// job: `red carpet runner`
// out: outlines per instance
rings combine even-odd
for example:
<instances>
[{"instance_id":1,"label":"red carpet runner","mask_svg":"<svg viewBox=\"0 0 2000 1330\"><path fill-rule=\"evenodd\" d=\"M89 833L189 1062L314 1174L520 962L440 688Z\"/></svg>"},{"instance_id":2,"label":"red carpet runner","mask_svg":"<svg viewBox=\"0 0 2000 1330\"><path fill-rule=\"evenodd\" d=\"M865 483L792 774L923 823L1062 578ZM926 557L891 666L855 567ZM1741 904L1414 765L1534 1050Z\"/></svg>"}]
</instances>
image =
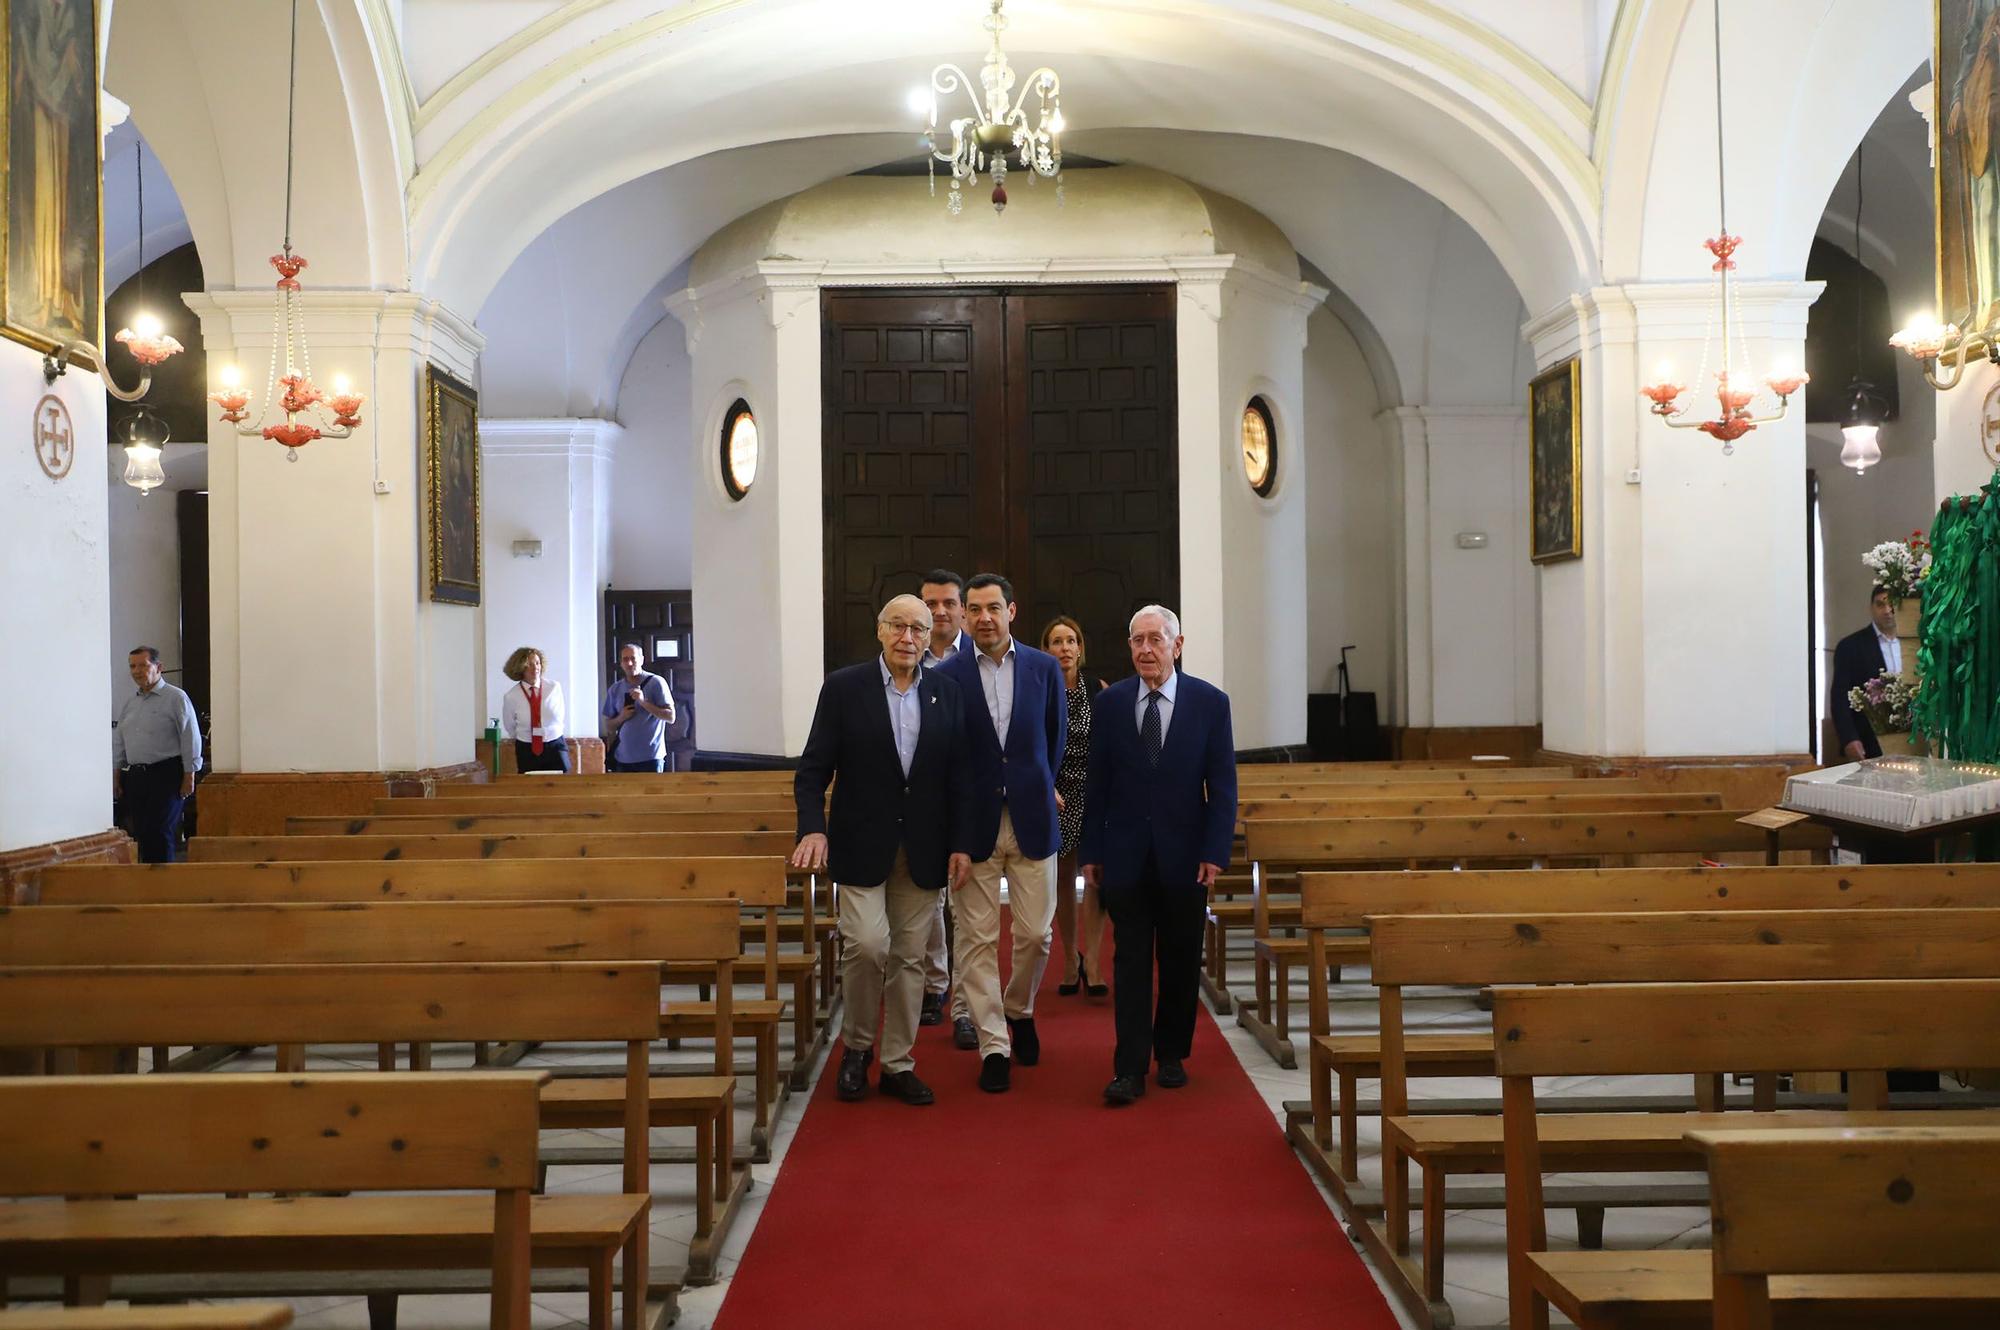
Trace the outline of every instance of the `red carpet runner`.
<instances>
[{"instance_id":1,"label":"red carpet runner","mask_svg":"<svg viewBox=\"0 0 2000 1330\"><path fill-rule=\"evenodd\" d=\"M1057 996L1060 945L1037 1005L1044 1054L1037 1068L1014 1068L1012 1091L992 1096L977 1090L978 1054L952 1048L949 1025L920 1030L916 1071L937 1093L937 1104L920 1109L874 1094L859 1104L836 1100L837 1041L715 1323L722 1330L812 1327L1024 1326L1037 1330L1213 1325L1395 1330L1396 1320L1205 1008L1200 1012L1187 1089L1149 1092L1137 1105L1115 1110L1102 1103L1113 1039L1110 999Z\"/></svg>"}]
</instances>

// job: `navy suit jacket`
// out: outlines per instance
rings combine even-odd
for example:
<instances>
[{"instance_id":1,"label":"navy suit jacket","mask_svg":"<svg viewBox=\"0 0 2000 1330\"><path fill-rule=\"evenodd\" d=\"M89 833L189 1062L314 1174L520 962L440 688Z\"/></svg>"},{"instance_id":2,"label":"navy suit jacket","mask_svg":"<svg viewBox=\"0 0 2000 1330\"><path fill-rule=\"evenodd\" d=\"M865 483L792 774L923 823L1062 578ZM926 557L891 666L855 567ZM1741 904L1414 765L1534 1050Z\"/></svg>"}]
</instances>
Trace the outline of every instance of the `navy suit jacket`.
<instances>
[{"instance_id":1,"label":"navy suit jacket","mask_svg":"<svg viewBox=\"0 0 2000 1330\"><path fill-rule=\"evenodd\" d=\"M1101 886L1115 888L1145 885L1147 856L1152 854L1163 886L1196 885L1201 862L1228 867L1237 811L1236 772L1229 702L1226 693L1182 672L1157 768L1148 763L1140 742L1137 719L1141 682L1136 675L1101 690L1093 700L1091 744L1079 862L1099 866Z\"/></svg>"},{"instance_id":2,"label":"navy suit jacket","mask_svg":"<svg viewBox=\"0 0 2000 1330\"><path fill-rule=\"evenodd\" d=\"M1061 668L1052 656L1016 640L1012 711L1004 747L997 737L980 676L978 647L961 651L934 671L956 681L963 701L970 762L972 825L970 854L976 862L992 857L1004 798L1021 853L1036 860L1057 854L1061 840L1053 777L1060 766L1067 734L1066 693Z\"/></svg>"},{"instance_id":3,"label":"navy suit jacket","mask_svg":"<svg viewBox=\"0 0 2000 1330\"><path fill-rule=\"evenodd\" d=\"M1857 740L1863 743L1866 757L1881 756L1879 741L1866 714L1853 710L1848 701L1848 691L1880 674L1887 666L1872 623L1839 640L1834 651L1829 712L1840 747ZM1829 761L1846 761L1844 753L1829 755Z\"/></svg>"},{"instance_id":4,"label":"navy suit jacket","mask_svg":"<svg viewBox=\"0 0 2000 1330\"><path fill-rule=\"evenodd\" d=\"M963 710L956 683L935 671L919 673L921 721L918 742L907 779L893 738L879 659L836 670L824 680L807 744L796 768L797 838L816 832L828 835L828 874L841 886L875 886L887 881L898 849L906 850L909 874L918 887L935 890L945 886L950 853L966 852L970 813ZM830 815L824 811L828 782L834 783Z\"/></svg>"}]
</instances>

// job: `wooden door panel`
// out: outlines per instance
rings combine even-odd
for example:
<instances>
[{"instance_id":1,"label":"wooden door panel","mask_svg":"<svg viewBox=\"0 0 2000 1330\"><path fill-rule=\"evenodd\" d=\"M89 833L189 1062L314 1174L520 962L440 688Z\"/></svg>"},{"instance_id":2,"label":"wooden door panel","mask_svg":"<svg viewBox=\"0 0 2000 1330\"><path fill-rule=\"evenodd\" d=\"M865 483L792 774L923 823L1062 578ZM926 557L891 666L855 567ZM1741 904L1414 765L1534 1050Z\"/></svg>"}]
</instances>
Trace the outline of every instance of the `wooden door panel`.
<instances>
[{"instance_id":1,"label":"wooden door panel","mask_svg":"<svg viewBox=\"0 0 2000 1330\"><path fill-rule=\"evenodd\" d=\"M832 668L873 654L875 613L890 595L914 590L931 567L1007 572L1022 608L1016 632L1031 642L1054 613L1069 613L1084 623L1094 667L1114 678L1129 672L1124 624L1139 604L1179 598L1173 292L1169 286L1060 291L830 292L822 298L825 518L826 666Z\"/></svg>"}]
</instances>

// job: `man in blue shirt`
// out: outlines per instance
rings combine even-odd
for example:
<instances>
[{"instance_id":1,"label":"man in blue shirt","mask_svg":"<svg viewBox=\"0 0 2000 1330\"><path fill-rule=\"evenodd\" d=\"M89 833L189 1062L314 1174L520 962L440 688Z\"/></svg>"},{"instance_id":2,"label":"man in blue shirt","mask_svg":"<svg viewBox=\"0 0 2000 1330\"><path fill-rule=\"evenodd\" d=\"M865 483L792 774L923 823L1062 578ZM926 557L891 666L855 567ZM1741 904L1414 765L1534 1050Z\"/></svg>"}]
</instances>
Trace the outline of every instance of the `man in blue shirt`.
<instances>
[{"instance_id":1,"label":"man in blue shirt","mask_svg":"<svg viewBox=\"0 0 2000 1330\"><path fill-rule=\"evenodd\" d=\"M645 670L643 648L628 642L619 651L620 677L609 687L600 709L602 732L607 744L607 770L613 772L662 772L666 745L665 732L676 716L675 704L664 679Z\"/></svg>"},{"instance_id":2,"label":"man in blue shirt","mask_svg":"<svg viewBox=\"0 0 2000 1330\"><path fill-rule=\"evenodd\" d=\"M141 646L129 652L128 664L137 692L123 704L114 729L114 791L123 802L128 828L137 843L140 860L145 863L175 862L185 800L193 794L196 773L201 767L201 741L196 713L186 693L163 680L156 648Z\"/></svg>"}]
</instances>

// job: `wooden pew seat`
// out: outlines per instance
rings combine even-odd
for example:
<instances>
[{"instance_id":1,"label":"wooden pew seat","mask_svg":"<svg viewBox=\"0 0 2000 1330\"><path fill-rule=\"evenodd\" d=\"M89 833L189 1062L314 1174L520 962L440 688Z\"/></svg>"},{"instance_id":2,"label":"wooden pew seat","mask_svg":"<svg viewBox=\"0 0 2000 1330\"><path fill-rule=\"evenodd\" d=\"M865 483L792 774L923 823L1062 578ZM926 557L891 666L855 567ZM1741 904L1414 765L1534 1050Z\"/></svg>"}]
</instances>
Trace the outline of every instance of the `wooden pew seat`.
<instances>
[{"instance_id":1,"label":"wooden pew seat","mask_svg":"<svg viewBox=\"0 0 2000 1330\"><path fill-rule=\"evenodd\" d=\"M1701 1130L1905 1126L1959 1126L2000 1123L2000 1110L1946 1109L1849 1112L1826 1110L1785 1110L1751 1113L1544 1113L1537 1118L1537 1132L1546 1172L1697 1171L1701 1166L1701 1153L1683 1139L1688 1132ZM1427 1186L1431 1174L1453 1173L1500 1172L1504 1137L1502 1117L1490 1115L1438 1115L1421 1117L1390 1117L1384 1121L1384 1133L1427 1167Z\"/></svg>"},{"instance_id":2,"label":"wooden pew seat","mask_svg":"<svg viewBox=\"0 0 2000 1330\"><path fill-rule=\"evenodd\" d=\"M292 1307L285 1303L257 1302L237 1304L216 1304L0 1309L0 1330L280 1330L292 1322Z\"/></svg>"},{"instance_id":3,"label":"wooden pew seat","mask_svg":"<svg viewBox=\"0 0 2000 1330\"><path fill-rule=\"evenodd\" d=\"M1711 1299L1713 1255L1706 1250L1654 1250L1615 1252L1548 1251L1529 1253L1537 1287L1555 1308L1584 1330L1705 1330L1714 1325ZM2000 1274L1888 1274L1774 1276L1771 1291L1776 1324L1794 1330L1876 1330L1889 1325L1920 1324L1929 1330L1987 1330L2000 1321Z\"/></svg>"}]
</instances>

